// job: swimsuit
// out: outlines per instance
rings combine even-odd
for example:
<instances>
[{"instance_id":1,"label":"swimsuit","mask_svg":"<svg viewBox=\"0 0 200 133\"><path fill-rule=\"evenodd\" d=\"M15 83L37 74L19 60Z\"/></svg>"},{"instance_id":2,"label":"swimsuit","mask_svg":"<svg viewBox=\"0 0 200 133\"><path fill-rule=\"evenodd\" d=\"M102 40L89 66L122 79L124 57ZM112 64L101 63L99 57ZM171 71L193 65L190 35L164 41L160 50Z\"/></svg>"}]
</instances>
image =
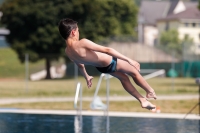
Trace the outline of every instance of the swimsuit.
<instances>
[{"instance_id":1,"label":"swimsuit","mask_svg":"<svg viewBox=\"0 0 200 133\"><path fill-rule=\"evenodd\" d=\"M117 58L113 57L111 63L106 67L96 67L98 71L102 72L103 73L111 73L116 71L117 62Z\"/></svg>"}]
</instances>

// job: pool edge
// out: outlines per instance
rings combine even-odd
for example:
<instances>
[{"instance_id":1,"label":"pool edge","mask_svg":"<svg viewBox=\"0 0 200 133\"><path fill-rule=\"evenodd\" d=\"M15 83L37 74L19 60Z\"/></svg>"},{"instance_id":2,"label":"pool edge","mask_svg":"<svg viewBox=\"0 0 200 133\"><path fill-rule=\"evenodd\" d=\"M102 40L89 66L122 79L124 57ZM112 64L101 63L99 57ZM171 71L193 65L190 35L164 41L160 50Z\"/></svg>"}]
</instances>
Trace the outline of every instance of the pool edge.
<instances>
[{"instance_id":1,"label":"pool edge","mask_svg":"<svg viewBox=\"0 0 200 133\"><path fill-rule=\"evenodd\" d=\"M152 118L169 118L174 119L172 118L179 119L184 119L185 116L187 114L181 114L163 113L151 113L133 112L118 112L110 111L108 112L109 116L122 117L135 117ZM31 114L47 114L64 115L77 115L77 111L75 110L48 110L30 109L2 109L1 111L0 109L0 113L14 113ZM104 116L104 112L102 111L98 111L84 110L80 113L84 116ZM185 119L190 119L200 120L200 116L198 115L192 114L188 114L186 118Z\"/></svg>"}]
</instances>

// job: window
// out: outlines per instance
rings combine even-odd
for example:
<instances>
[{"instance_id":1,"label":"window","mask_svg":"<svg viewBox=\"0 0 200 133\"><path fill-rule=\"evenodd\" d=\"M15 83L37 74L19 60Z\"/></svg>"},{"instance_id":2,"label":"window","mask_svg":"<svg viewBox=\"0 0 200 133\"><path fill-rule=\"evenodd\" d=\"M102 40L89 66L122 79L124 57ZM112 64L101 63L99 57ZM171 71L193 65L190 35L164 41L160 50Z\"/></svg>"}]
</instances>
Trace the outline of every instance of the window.
<instances>
[{"instance_id":1,"label":"window","mask_svg":"<svg viewBox=\"0 0 200 133\"><path fill-rule=\"evenodd\" d=\"M185 27L188 27L190 25L187 23L185 23Z\"/></svg>"}]
</instances>

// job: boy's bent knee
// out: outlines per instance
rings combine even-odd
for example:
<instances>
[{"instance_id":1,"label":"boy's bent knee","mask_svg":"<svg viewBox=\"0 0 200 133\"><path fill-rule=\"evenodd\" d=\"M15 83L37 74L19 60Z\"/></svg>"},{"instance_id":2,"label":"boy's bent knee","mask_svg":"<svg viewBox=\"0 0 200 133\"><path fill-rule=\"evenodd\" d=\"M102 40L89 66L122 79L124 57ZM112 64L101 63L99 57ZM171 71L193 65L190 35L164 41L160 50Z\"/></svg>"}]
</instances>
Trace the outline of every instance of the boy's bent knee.
<instances>
[{"instance_id":1,"label":"boy's bent knee","mask_svg":"<svg viewBox=\"0 0 200 133\"><path fill-rule=\"evenodd\" d=\"M122 82L127 81L129 81L129 77L127 75L123 74L121 75L119 75L121 76L117 78Z\"/></svg>"},{"instance_id":2,"label":"boy's bent knee","mask_svg":"<svg viewBox=\"0 0 200 133\"><path fill-rule=\"evenodd\" d=\"M134 78L135 77L139 76L141 74L137 71L133 71L129 73L130 76Z\"/></svg>"}]
</instances>

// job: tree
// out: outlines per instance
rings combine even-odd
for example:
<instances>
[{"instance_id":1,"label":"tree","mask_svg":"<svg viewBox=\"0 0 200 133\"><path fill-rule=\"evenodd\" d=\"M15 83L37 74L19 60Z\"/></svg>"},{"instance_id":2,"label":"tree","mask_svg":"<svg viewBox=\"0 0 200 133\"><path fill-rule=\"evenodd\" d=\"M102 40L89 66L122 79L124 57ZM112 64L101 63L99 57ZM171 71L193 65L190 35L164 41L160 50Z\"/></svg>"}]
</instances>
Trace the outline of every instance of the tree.
<instances>
[{"instance_id":1,"label":"tree","mask_svg":"<svg viewBox=\"0 0 200 133\"><path fill-rule=\"evenodd\" d=\"M25 53L28 53L30 61L35 62L41 59L46 59L46 68L47 72L46 79L51 79L50 70L50 62L55 59L57 59L62 55L63 51L64 42L60 38L55 20L58 10L54 6L54 2L37 3L33 0L6 0L2 5L0 9L3 13L2 22L6 27L6 28L10 30L10 34L6 38L11 47L16 51L21 62L24 62Z\"/></svg>"},{"instance_id":2,"label":"tree","mask_svg":"<svg viewBox=\"0 0 200 133\"><path fill-rule=\"evenodd\" d=\"M166 49L167 48L171 50L174 50L179 53L181 52L180 40L179 39L178 35L178 31L173 29L172 30L168 30L168 31L162 33L161 36L160 42L162 46L163 45Z\"/></svg>"},{"instance_id":3,"label":"tree","mask_svg":"<svg viewBox=\"0 0 200 133\"><path fill-rule=\"evenodd\" d=\"M180 39L179 38L179 34L177 30L173 29L172 29L170 30L169 30L165 32L164 31L161 35L160 41L160 45L162 46L166 49L170 51L172 51L176 52L179 56L182 55L182 54L183 50L182 52L183 43L185 43L189 44L193 43L193 39L189 38L190 37L186 35L182 40Z\"/></svg>"},{"instance_id":4,"label":"tree","mask_svg":"<svg viewBox=\"0 0 200 133\"><path fill-rule=\"evenodd\" d=\"M85 37L94 41L97 41L109 36L125 34L129 34L134 35L134 30L133 30L137 23L136 19L137 17L137 8L132 0L93 0L91 3L91 0L49 0L5 0L0 9L4 14L1 21L10 32L6 39L12 48L16 51L21 62L24 62L25 53L29 53L30 61L35 62L41 59L45 59L46 61L47 79L51 78L50 71L51 61L59 58L64 55L64 48L65 44L58 31L57 25L60 19L68 17L78 21L81 37Z\"/></svg>"},{"instance_id":5,"label":"tree","mask_svg":"<svg viewBox=\"0 0 200 133\"><path fill-rule=\"evenodd\" d=\"M78 21L78 23L80 30L81 37L86 37L94 41L98 41L104 39L105 37L119 35L125 34L134 35L134 29L137 25L137 10L138 10L136 6L132 0L93 0L91 3L91 0L86 0L82 1L74 0L73 4L75 11L71 13L69 13L68 17L72 18Z\"/></svg>"}]
</instances>

